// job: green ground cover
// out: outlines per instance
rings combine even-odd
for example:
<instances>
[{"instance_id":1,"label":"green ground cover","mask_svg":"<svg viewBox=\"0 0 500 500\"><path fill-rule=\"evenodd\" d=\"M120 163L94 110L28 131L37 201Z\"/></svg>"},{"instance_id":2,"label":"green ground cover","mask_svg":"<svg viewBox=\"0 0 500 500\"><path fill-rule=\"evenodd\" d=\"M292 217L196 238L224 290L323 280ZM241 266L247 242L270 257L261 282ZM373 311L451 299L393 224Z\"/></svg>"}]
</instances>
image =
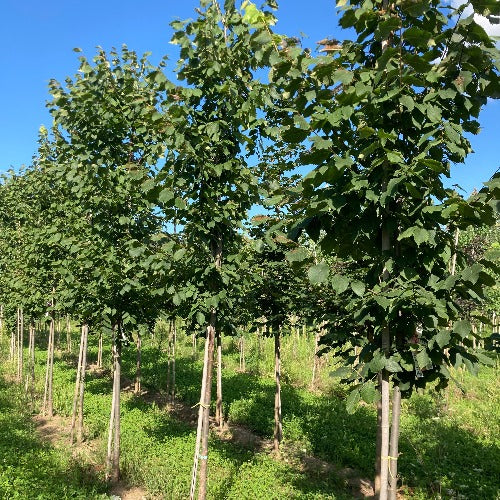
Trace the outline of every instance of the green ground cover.
<instances>
[{"instance_id":1,"label":"green ground cover","mask_svg":"<svg viewBox=\"0 0 500 500\"><path fill-rule=\"evenodd\" d=\"M314 341L303 337L290 336L284 338L283 355L283 458L276 461L266 449L238 444L212 436L210 445L209 498L309 499L352 498L353 492L336 469L353 468L359 477L372 478L375 452L375 409L367 405L359 406L353 415L346 414L343 390L329 374L335 363L334 357L324 358L317 390L309 391ZM430 390L404 401L400 445L400 468L405 496L416 499L439 498L493 499L499 495L500 412L497 403L500 393L496 367L483 370L477 378L461 372L455 374L467 392L454 387L440 395ZM142 374L146 396L137 397L125 388L122 398L122 473L128 483L144 487L150 494L162 498L185 498L189 489L195 431L190 422L183 421L163 407L160 396L166 384L167 358L159 338L144 343ZM105 490L102 474L84 463L75 463L65 447L57 448L41 443L34 433L27 404L18 388L2 379L0 387L0 493L3 498L98 498ZM273 421L272 340L247 337L247 373L238 372L239 356L235 341L228 340L225 347L223 379L225 414L231 423L241 425L264 440L272 437ZM104 463L111 385L109 370L93 371L87 375L85 403L85 423L87 440L94 440L95 462ZM198 345L198 359L193 359L189 339L180 334L177 363L177 392L186 409L198 401L202 366L201 360L202 342ZM75 373L73 356L57 352L54 370L54 409L59 415L70 416ZM132 347L124 352L124 387L134 379L135 353ZM42 394L46 351L39 345L36 368L37 392ZM324 472L304 468L302 458L313 456L335 466ZM96 346L92 339L89 355L90 364L96 360ZM9 369L8 362L3 361L4 374ZM109 360L109 351L105 350L104 359Z\"/></svg>"}]
</instances>

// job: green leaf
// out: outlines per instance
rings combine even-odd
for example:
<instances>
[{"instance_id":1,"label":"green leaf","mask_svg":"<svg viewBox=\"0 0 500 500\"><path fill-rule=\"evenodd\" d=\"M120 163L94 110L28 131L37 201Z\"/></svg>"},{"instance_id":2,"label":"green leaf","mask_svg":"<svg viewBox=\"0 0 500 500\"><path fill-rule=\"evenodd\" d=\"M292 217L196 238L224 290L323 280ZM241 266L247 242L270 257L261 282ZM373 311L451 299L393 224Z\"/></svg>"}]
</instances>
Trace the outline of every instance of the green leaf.
<instances>
[{"instance_id":1,"label":"green leaf","mask_svg":"<svg viewBox=\"0 0 500 500\"><path fill-rule=\"evenodd\" d=\"M400 99L400 103L404 106L410 111L412 111L414 108L414 101L412 97L408 95L402 95Z\"/></svg>"},{"instance_id":2,"label":"green leaf","mask_svg":"<svg viewBox=\"0 0 500 500\"><path fill-rule=\"evenodd\" d=\"M312 284L317 284L326 282L328 278L329 272L329 267L327 263L323 262L319 264L311 267L308 271L308 278Z\"/></svg>"},{"instance_id":3,"label":"green leaf","mask_svg":"<svg viewBox=\"0 0 500 500\"><path fill-rule=\"evenodd\" d=\"M435 337L435 339L440 348L442 348L449 344L451 338L451 334L449 330L441 330Z\"/></svg>"},{"instance_id":4,"label":"green leaf","mask_svg":"<svg viewBox=\"0 0 500 500\"><path fill-rule=\"evenodd\" d=\"M357 405L361 399L360 391L356 388L356 389L352 390L346 399L346 408L348 413L350 414L354 413L355 410Z\"/></svg>"},{"instance_id":5,"label":"green leaf","mask_svg":"<svg viewBox=\"0 0 500 500\"><path fill-rule=\"evenodd\" d=\"M174 198L174 193L170 190L166 188L159 193L159 194L158 198L160 203L166 203Z\"/></svg>"},{"instance_id":6,"label":"green leaf","mask_svg":"<svg viewBox=\"0 0 500 500\"><path fill-rule=\"evenodd\" d=\"M348 366L342 366L330 373L331 378L332 377L346 378L349 377L352 373L352 368Z\"/></svg>"},{"instance_id":7,"label":"green leaf","mask_svg":"<svg viewBox=\"0 0 500 500\"><path fill-rule=\"evenodd\" d=\"M331 281L333 290L337 293L340 294L344 292L348 288L349 284L349 279L345 276L339 274L335 274L334 276L333 274Z\"/></svg>"},{"instance_id":8,"label":"green leaf","mask_svg":"<svg viewBox=\"0 0 500 500\"><path fill-rule=\"evenodd\" d=\"M289 262L301 262L309 257L308 253L306 249L302 247L298 248L290 251L285 254L286 257Z\"/></svg>"},{"instance_id":9,"label":"green leaf","mask_svg":"<svg viewBox=\"0 0 500 500\"><path fill-rule=\"evenodd\" d=\"M453 332L457 333L459 335L463 338L467 337L471 332L472 331L472 327L470 322L466 320L459 320L454 323L453 328Z\"/></svg>"},{"instance_id":10,"label":"green leaf","mask_svg":"<svg viewBox=\"0 0 500 500\"><path fill-rule=\"evenodd\" d=\"M369 362L369 366L370 370L374 373L377 373L381 371L385 366L386 362L386 358L384 354L379 351L375 351L373 359Z\"/></svg>"},{"instance_id":11,"label":"green leaf","mask_svg":"<svg viewBox=\"0 0 500 500\"><path fill-rule=\"evenodd\" d=\"M204 326L206 324L206 320L205 316L202 312L198 311L196 314L196 318L197 322L200 326Z\"/></svg>"},{"instance_id":12,"label":"green leaf","mask_svg":"<svg viewBox=\"0 0 500 500\"><path fill-rule=\"evenodd\" d=\"M428 355L426 349L422 349L416 356L416 360L418 365L421 369L425 368L429 365L431 364L431 360Z\"/></svg>"},{"instance_id":13,"label":"green leaf","mask_svg":"<svg viewBox=\"0 0 500 500\"><path fill-rule=\"evenodd\" d=\"M365 290L365 284L360 281L356 280L352 282L351 283L351 288L354 293L360 297L364 296Z\"/></svg>"},{"instance_id":14,"label":"green leaf","mask_svg":"<svg viewBox=\"0 0 500 500\"><path fill-rule=\"evenodd\" d=\"M360 391L360 395L363 401L369 404L376 402L380 396L378 391L375 385L372 381L368 381L362 385Z\"/></svg>"},{"instance_id":15,"label":"green leaf","mask_svg":"<svg viewBox=\"0 0 500 500\"><path fill-rule=\"evenodd\" d=\"M390 372L393 373L401 372L403 371L398 362L392 357L385 359L385 369Z\"/></svg>"}]
</instances>

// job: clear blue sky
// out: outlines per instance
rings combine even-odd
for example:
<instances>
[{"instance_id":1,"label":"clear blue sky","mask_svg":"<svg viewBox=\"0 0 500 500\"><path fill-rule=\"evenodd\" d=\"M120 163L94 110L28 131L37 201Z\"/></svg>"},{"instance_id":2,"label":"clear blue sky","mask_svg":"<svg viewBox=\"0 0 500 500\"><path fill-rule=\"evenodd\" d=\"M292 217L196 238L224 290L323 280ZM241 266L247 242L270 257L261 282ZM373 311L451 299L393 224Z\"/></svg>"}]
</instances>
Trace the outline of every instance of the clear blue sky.
<instances>
[{"instance_id":1,"label":"clear blue sky","mask_svg":"<svg viewBox=\"0 0 500 500\"><path fill-rule=\"evenodd\" d=\"M0 13L0 64L3 69L0 81L0 171L30 163L36 148L37 132L41 124L50 124L50 118L45 107L48 80L52 78L61 80L77 71L78 65L77 55L71 49L79 46L88 57L93 57L97 45L107 49L125 44L139 53L149 51L153 53L152 60L156 62L165 54L169 55L173 66L177 57L176 47L168 44L172 32L169 25L171 21L195 16L194 10L199 0L150 0L142 2L135 0L48 0L44 2L31 0L1 0ZM304 45L314 47L316 42L327 35L342 39L347 36L338 28L334 0L281 0L276 31L292 36L305 35ZM488 103L480 119L483 129L480 135L471 139L476 154L470 155L466 165L455 166L451 183L459 183L468 193L475 187L479 188L499 167L500 131L500 102Z\"/></svg>"}]
</instances>

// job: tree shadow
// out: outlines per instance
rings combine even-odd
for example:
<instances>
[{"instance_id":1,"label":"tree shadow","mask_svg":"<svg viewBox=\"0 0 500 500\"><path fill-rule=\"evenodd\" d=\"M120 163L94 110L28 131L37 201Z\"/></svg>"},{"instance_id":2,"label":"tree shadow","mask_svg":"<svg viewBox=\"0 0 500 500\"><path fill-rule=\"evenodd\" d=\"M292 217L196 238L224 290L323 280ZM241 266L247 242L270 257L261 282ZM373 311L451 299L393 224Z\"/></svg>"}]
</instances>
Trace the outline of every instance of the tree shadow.
<instances>
[{"instance_id":1,"label":"tree shadow","mask_svg":"<svg viewBox=\"0 0 500 500\"><path fill-rule=\"evenodd\" d=\"M2 466L0 470L0 498L95 498L107 490L106 484L97 478L93 470L60 451L41 441L36 434L34 425L16 388L7 385L4 380L0 378L0 462Z\"/></svg>"},{"instance_id":2,"label":"tree shadow","mask_svg":"<svg viewBox=\"0 0 500 500\"><path fill-rule=\"evenodd\" d=\"M432 498L451 498L489 499L497 497L500 486L500 447L492 442L484 442L470 430L469 431L441 418L415 415L401 431L400 444L400 463L399 470L405 484L411 489L415 488L422 489Z\"/></svg>"}]
</instances>

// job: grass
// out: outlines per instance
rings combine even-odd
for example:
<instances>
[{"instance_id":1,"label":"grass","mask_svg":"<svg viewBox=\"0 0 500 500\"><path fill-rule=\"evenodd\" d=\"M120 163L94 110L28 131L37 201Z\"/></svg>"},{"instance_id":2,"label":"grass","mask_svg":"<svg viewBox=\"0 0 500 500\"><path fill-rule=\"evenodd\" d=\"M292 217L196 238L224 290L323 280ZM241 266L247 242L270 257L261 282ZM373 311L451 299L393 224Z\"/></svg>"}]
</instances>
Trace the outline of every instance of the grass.
<instances>
[{"instance_id":1,"label":"grass","mask_svg":"<svg viewBox=\"0 0 500 500\"><path fill-rule=\"evenodd\" d=\"M369 405L359 406L353 416L346 413L344 401L345 390L327 375L335 365L334 357L324 359L316 391L309 391L313 351L313 338L286 336L283 343L283 458L277 461L264 451L211 437L209 469L209 498L246 499L342 499L352 498L353 494L343 478L330 469L323 473L304 469L300 457L313 455L339 468L354 468L361 477L372 478L375 452L375 409ZM476 378L461 372L456 374L466 389L465 395L454 386L441 396L430 389L404 402L400 443L400 469L405 497L414 499L447 498L493 499L499 496L499 433L500 411L497 404L500 393L496 368L487 368ZM40 492L28 498L99 498L106 486L83 465L74 464L65 450L52 448L38 442L18 388L1 381L0 406L2 422L0 457L10 468L0 468L0 495L4 498L24 498L29 484L36 481ZM124 391L122 399L122 473L127 482L141 486L160 498L185 498L189 489L195 434L193 427L155 405ZM239 355L234 340L225 341L223 381L225 414L233 424L243 425L265 440L272 436L274 388L272 377L273 340L248 337L246 341L247 373L239 373ZM86 386L85 421L87 439L95 440L98 461L103 462L110 405L111 384L109 372L88 374ZM198 402L202 365L200 360L203 347L199 341L197 360L192 358L190 338L179 334L177 366L177 389L179 398L188 406ZM160 338L143 343L143 387L151 393L161 392L166 384L167 358ZM75 373L74 357L59 352L54 366L55 411L62 415L70 415ZM42 343L37 351L37 392L42 393L46 352ZM124 353L124 379L130 381L134 378L135 353L132 345ZM96 339L91 338L89 353L90 364L96 359ZM20 450L7 446L19 433L23 438ZM59 475L70 477L69 482L48 480ZM27 462L37 463L31 470L25 466ZM106 361L110 357L108 348L103 355ZM43 458L33 462L34 453Z\"/></svg>"},{"instance_id":2,"label":"grass","mask_svg":"<svg viewBox=\"0 0 500 500\"><path fill-rule=\"evenodd\" d=\"M0 376L0 499L76 499L105 498L106 485L88 468L74 460L70 453L57 449L42 441L35 433L26 402L17 387L7 383Z\"/></svg>"}]
</instances>

